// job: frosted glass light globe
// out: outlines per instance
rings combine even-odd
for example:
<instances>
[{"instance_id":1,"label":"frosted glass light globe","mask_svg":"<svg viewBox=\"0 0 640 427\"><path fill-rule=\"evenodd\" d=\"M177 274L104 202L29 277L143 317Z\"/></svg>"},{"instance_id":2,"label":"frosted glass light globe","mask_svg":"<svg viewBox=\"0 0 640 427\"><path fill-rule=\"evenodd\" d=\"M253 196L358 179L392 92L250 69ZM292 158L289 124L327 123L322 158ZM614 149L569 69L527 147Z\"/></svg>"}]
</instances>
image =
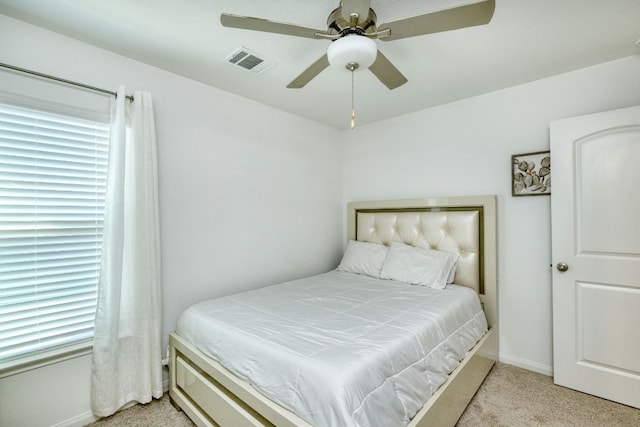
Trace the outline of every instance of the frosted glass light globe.
<instances>
[{"instance_id":1,"label":"frosted glass light globe","mask_svg":"<svg viewBox=\"0 0 640 427\"><path fill-rule=\"evenodd\" d=\"M368 69L374 62L377 56L377 45L373 40L367 37L358 35L349 35L332 42L327 51L328 60L330 65L341 70L351 71L355 71ZM358 66L355 70L351 70L348 65L353 63L358 64Z\"/></svg>"}]
</instances>

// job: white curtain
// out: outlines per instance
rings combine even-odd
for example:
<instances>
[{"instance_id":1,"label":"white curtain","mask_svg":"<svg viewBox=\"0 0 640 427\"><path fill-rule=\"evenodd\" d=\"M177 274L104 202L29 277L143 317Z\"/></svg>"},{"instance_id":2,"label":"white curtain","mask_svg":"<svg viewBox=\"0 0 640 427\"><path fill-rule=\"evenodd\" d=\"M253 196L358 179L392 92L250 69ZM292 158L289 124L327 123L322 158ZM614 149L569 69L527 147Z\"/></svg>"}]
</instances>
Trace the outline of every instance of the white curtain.
<instances>
[{"instance_id":1,"label":"white curtain","mask_svg":"<svg viewBox=\"0 0 640 427\"><path fill-rule=\"evenodd\" d=\"M126 99L124 86L118 90L112 109L112 120L101 269L96 316L92 366L91 405L94 414L101 417L110 415L129 402L145 403L162 396L161 291L159 223L157 181L157 162L155 128L151 94L135 91L133 103Z\"/></svg>"}]
</instances>

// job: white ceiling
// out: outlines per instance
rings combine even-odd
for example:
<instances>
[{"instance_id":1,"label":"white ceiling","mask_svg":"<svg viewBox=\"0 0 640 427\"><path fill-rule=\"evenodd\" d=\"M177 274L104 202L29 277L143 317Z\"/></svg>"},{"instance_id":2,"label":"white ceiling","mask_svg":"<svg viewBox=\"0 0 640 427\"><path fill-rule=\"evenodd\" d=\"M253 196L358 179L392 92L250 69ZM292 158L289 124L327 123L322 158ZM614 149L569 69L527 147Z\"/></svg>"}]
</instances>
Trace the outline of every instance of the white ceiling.
<instances>
[{"instance_id":1,"label":"white ceiling","mask_svg":"<svg viewBox=\"0 0 640 427\"><path fill-rule=\"evenodd\" d=\"M221 27L219 17L222 12L263 18L325 30L327 15L339 5L337 0L0 0L1 13L87 42L259 102L338 128L348 128L351 106L351 80L348 72L328 68L302 89L287 89L286 85L326 51L329 41L317 40ZM640 53L636 42L640 37L640 0L496 0L495 15L488 25L388 42L376 41L380 49L408 79L408 83L394 90L387 89L368 70L355 74L355 92L358 124L365 124L623 57ZM478 0L371 0L371 6L378 14L378 24L473 2ZM224 59L241 45L278 64L273 68L257 75L226 63Z\"/></svg>"}]
</instances>

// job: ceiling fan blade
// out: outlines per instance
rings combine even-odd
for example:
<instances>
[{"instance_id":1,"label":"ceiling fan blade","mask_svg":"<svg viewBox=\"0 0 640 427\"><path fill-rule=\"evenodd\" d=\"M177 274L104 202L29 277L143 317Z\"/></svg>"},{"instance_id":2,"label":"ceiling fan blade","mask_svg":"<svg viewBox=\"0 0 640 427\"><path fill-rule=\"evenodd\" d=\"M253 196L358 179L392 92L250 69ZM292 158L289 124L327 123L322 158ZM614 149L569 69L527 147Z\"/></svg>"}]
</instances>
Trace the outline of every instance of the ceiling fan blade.
<instances>
[{"instance_id":1,"label":"ceiling fan blade","mask_svg":"<svg viewBox=\"0 0 640 427\"><path fill-rule=\"evenodd\" d=\"M408 81L406 77L378 50L377 57L374 63L368 69L385 85L390 89L394 89L404 84Z\"/></svg>"},{"instance_id":2,"label":"ceiling fan blade","mask_svg":"<svg viewBox=\"0 0 640 427\"><path fill-rule=\"evenodd\" d=\"M287 86L287 88L302 88L325 69L329 66L327 54L325 54L305 70L291 82Z\"/></svg>"},{"instance_id":3,"label":"ceiling fan blade","mask_svg":"<svg viewBox=\"0 0 640 427\"><path fill-rule=\"evenodd\" d=\"M385 41L390 41L410 37L446 31L468 27L486 24L491 21L495 8L495 0L486 0L481 2L436 12L395 21L378 26L378 32L386 29L390 29L390 35L379 39Z\"/></svg>"},{"instance_id":4,"label":"ceiling fan blade","mask_svg":"<svg viewBox=\"0 0 640 427\"><path fill-rule=\"evenodd\" d=\"M242 16L230 14L221 14L220 19L222 25L228 27L273 33L296 36L308 38L317 38L316 33L326 34L326 30L321 30L268 20L260 18Z\"/></svg>"},{"instance_id":5,"label":"ceiling fan blade","mask_svg":"<svg viewBox=\"0 0 640 427\"><path fill-rule=\"evenodd\" d=\"M346 22L350 22L350 13L358 13L358 24L361 24L368 18L370 5L370 0L342 0L341 3L342 11L342 15Z\"/></svg>"}]
</instances>

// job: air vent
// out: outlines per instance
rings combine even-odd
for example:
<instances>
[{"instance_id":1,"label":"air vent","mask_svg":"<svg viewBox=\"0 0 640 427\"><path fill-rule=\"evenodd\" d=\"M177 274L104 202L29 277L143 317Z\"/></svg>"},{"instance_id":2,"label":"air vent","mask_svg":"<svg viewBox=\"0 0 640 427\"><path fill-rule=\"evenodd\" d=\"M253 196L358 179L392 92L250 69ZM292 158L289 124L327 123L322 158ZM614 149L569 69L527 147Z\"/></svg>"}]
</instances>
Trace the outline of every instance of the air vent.
<instances>
[{"instance_id":1,"label":"air vent","mask_svg":"<svg viewBox=\"0 0 640 427\"><path fill-rule=\"evenodd\" d=\"M225 58L225 61L229 63L245 69L255 74L259 74L275 66L275 62L267 59L262 56L243 47L240 47L234 51Z\"/></svg>"}]
</instances>

